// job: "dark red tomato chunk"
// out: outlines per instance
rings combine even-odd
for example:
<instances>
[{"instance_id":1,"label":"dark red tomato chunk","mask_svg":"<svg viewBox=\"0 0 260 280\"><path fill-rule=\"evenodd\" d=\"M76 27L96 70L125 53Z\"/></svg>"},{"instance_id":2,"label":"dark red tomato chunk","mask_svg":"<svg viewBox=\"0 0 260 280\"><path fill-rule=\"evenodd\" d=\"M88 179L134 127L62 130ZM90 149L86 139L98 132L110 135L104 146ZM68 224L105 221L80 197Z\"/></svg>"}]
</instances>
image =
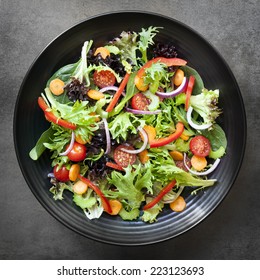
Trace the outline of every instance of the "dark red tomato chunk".
<instances>
[{"instance_id":1,"label":"dark red tomato chunk","mask_svg":"<svg viewBox=\"0 0 260 280\"><path fill-rule=\"evenodd\" d=\"M205 137L201 135L199 135L192 138L192 140L190 142L190 150L194 155L202 157L205 157L209 155L211 148L210 141Z\"/></svg>"},{"instance_id":2,"label":"dark red tomato chunk","mask_svg":"<svg viewBox=\"0 0 260 280\"><path fill-rule=\"evenodd\" d=\"M142 93L138 93L136 94L135 94L131 100L131 107L136 110L148 110L148 107L150 103L148 98L143 94Z\"/></svg>"},{"instance_id":3,"label":"dark red tomato chunk","mask_svg":"<svg viewBox=\"0 0 260 280\"><path fill-rule=\"evenodd\" d=\"M99 71L95 71L93 77L94 82L99 88L103 88L109 86L113 86L115 84L116 80L115 76L114 75L111 71L107 70L103 70Z\"/></svg>"},{"instance_id":4,"label":"dark red tomato chunk","mask_svg":"<svg viewBox=\"0 0 260 280\"><path fill-rule=\"evenodd\" d=\"M187 172L188 172L188 170L184 164L184 161L182 160L177 160L179 161L175 161L176 166L181 169ZM191 162L190 158L186 157L186 161L185 162L188 167L191 168Z\"/></svg>"},{"instance_id":5,"label":"dark red tomato chunk","mask_svg":"<svg viewBox=\"0 0 260 280\"><path fill-rule=\"evenodd\" d=\"M65 182L69 181L69 170L64 166L63 166L60 168L58 168L58 165L56 165L53 170L54 175L57 180L61 182Z\"/></svg>"},{"instance_id":6,"label":"dark red tomato chunk","mask_svg":"<svg viewBox=\"0 0 260 280\"><path fill-rule=\"evenodd\" d=\"M70 160L76 162L83 161L86 157L86 153L87 149L85 145L75 142L71 151L67 155Z\"/></svg>"},{"instance_id":7,"label":"dark red tomato chunk","mask_svg":"<svg viewBox=\"0 0 260 280\"><path fill-rule=\"evenodd\" d=\"M136 160L136 155L134 154L130 154L121 150L122 148L130 150L134 150L135 149L131 146L125 145L122 144L115 149L114 154L114 159L117 164L122 167L126 167L130 164L131 166Z\"/></svg>"}]
</instances>

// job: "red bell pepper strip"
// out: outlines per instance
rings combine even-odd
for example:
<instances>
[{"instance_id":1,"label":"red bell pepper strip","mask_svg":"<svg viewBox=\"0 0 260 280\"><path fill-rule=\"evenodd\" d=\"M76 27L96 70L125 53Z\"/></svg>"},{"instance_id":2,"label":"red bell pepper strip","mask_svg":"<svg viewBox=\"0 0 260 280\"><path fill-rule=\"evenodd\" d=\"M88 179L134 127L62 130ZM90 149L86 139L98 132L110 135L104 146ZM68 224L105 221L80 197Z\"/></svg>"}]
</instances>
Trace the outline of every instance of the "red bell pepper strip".
<instances>
[{"instance_id":1,"label":"red bell pepper strip","mask_svg":"<svg viewBox=\"0 0 260 280\"><path fill-rule=\"evenodd\" d=\"M164 195L168 193L168 192L172 190L172 189L175 185L176 184L176 180L174 180L172 181L162 189L156 197L150 202L143 207L143 210L147 210L151 208L155 205L162 199Z\"/></svg>"},{"instance_id":2,"label":"red bell pepper strip","mask_svg":"<svg viewBox=\"0 0 260 280\"><path fill-rule=\"evenodd\" d=\"M190 76L189 79L186 91L185 107L186 112L187 111L188 111L190 100L190 99L193 89L195 82L195 78L194 76Z\"/></svg>"},{"instance_id":3,"label":"red bell pepper strip","mask_svg":"<svg viewBox=\"0 0 260 280\"><path fill-rule=\"evenodd\" d=\"M60 119L57 117L51 112L45 110L49 109L48 105L47 105L42 97L39 97L38 100L38 104L40 108L44 111L45 116L47 120L59 125L65 128L72 129L70 130L74 130L78 127L76 125L72 123L62 119Z\"/></svg>"},{"instance_id":4,"label":"red bell pepper strip","mask_svg":"<svg viewBox=\"0 0 260 280\"><path fill-rule=\"evenodd\" d=\"M79 174L78 177L79 179L85 183L92 189L93 189L96 194L101 198L102 204L103 207L106 212L111 213L112 213L112 210L108 200L98 186L97 186L88 179Z\"/></svg>"},{"instance_id":5,"label":"red bell pepper strip","mask_svg":"<svg viewBox=\"0 0 260 280\"><path fill-rule=\"evenodd\" d=\"M176 128L175 132L167 137L163 138L160 138L152 140L149 144L150 144L150 148L154 148L163 146L168 144L172 142L178 138L180 137L184 130L184 124L180 122L178 122L176 126Z\"/></svg>"},{"instance_id":6,"label":"red bell pepper strip","mask_svg":"<svg viewBox=\"0 0 260 280\"><path fill-rule=\"evenodd\" d=\"M120 171L124 171L124 169L122 167L115 163L111 162L106 162L106 166Z\"/></svg>"},{"instance_id":7,"label":"red bell pepper strip","mask_svg":"<svg viewBox=\"0 0 260 280\"><path fill-rule=\"evenodd\" d=\"M158 57L154 58L145 63L139 70L137 73L137 76L141 77L140 78L145 75L145 71L146 69L151 67L154 63L160 62L167 65L168 67L173 66L183 66L187 64L187 61L184 60L179 58L169 58L161 57Z\"/></svg>"},{"instance_id":8,"label":"red bell pepper strip","mask_svg":"<svg viewBox=\"0 0 260 280\"><path fill-rule=\"evenodd\" d=\"M111 112L115 106L119 99L123 91L126 86L130 76L130 73L126 73L126 74L117 91L114 95L110 103L106 109L106 112Z\"/></svg>"}]
</instances>

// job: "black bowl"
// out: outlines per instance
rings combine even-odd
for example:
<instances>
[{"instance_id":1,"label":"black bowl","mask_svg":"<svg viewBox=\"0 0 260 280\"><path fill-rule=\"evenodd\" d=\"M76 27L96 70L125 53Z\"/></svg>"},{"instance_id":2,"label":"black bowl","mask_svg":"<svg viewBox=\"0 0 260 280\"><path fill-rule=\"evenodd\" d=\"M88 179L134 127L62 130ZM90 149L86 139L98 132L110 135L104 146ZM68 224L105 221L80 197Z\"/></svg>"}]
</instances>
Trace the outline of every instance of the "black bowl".
<instances>
[{"instance_id":1,"label":"black bowl","mask_svg":"<svg viewBox=\"0 0 260 280\"><path fill-rule=\"evenodd\" d=\"M187 26L173 19L156 14L141 12L132 12L118 12L97 16L80 23L61 34L46 47L32 65L23 81L17 99L14 118L14 138L17 157L23 174L32 192L43 206L58 220L68 227L84 236L111 244L126 245L139 245L155 243L175 237L190 229L196 225L211 213L225 197L235 180L240 168L244 153L246 138L246 118L241 94L235 79L229 67L221 56L204 38ZM131 30L140 31L142 27L152 26L164 27L156 37L158 41L174 43L180 55L188 61L188 65L195 68L201 75L206 88L213 89L220 88L220 106L223 110L219 122L226 134L228 140L227 153L212 176L218 180L216 186L212 187L196 196L186 195L187 209L179 214L166 210L161 213L156 223L148 224L139 221L123 221L119 218L114 217L104 214L99 220L88 220L80 209L72 203L70 195L66 193L64 201L54 201L49 190L50 185L47 175L50 171L50 161L48 153L44 153L42 157L36 162L30 159L28 154L43 131L49 126L37 104L37 98L43 90L48 79L54 72L62 66L77 61L84 41L92 39L97 46L117 36L124 30Z\"/></svg>"}]
</instances>

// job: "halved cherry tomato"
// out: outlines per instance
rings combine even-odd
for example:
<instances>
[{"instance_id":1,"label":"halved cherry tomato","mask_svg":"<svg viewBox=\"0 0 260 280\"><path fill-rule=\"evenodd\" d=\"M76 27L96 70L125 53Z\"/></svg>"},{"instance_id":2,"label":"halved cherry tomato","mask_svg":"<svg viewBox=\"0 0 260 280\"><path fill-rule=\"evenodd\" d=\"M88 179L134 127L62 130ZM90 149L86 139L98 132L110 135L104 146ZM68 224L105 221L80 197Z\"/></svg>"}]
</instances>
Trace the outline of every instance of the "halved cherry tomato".
<instances>
[{"instance_id":1,"label":"halved cherry tomato","mask_svg":"<svg viewBox=\"0 0 260 280\"><path fill-rule=\"evenodd\" d=\"M135 94L131 100L131 106L133 109L140 110L146 110L144 111L148 110L149 103L150 103L148 98L143 94L142 93L139 93Z\"/></svg>"},{"instance_id":2,"label":"halved cherry tomato","mask_svg":"<svg viewBox=\"0 0 260 280\"><path fill-rule=\"evenodd\" d=\"M67 155L70 160L75 162L79 162L84 160L86 156L86 153L87 149L85 145L74 142L74 144L72 149Z\"/></svg>"},{"instance_id":3,"label":"halved cherry tomato","mask_svg":"<svg viewBox=\"0 0 260 280\"><path fill-rule=\"evenodd\" d=\"M115 76L114 75L111 71L107 70L103 70L99 71L95 71L93 77L94 82L99 88L103 88L109 86L113 86L115 84L116 80Z\"/></svg>"},{"instance_id":4,"label":"halved cherry tomato","mask_svg":"<svg viewBox=\"0 0 260 280\"><path fill-rule=\"evenodd\" d=\"M196 135L190 142L190 150L194 155L202 157L205 157L209 155L211 148L210 141L205 137L201 135Z\"/></svg>"},{"instance_id":5,"label":"halved cherry tomato","mask_svg":"<svg viewBox=\"0 0 260 280\"><path fill-rule=\"evenodd\" d=\"M59 168L58 169L58 165L56 165L53 170L54 175L57 180L61 182L65 182L69 181L69 170L64 166L63 166Z\"/></svg>"},{"instance_id":6,"label":"halved cherry tomato","mask_svg":"<svg viewBox=\"0 0 260 280\"><path fill-rule=\"evenodd\" d=\"M129 150L133 150L135 149L131 146L122 144L117 147L114 152L114 159L117 164L122 167L126 167L130 164L131 166L136 160L136 155L125 152L121 150L123 148Z\"/></svg>"}]
</instances>

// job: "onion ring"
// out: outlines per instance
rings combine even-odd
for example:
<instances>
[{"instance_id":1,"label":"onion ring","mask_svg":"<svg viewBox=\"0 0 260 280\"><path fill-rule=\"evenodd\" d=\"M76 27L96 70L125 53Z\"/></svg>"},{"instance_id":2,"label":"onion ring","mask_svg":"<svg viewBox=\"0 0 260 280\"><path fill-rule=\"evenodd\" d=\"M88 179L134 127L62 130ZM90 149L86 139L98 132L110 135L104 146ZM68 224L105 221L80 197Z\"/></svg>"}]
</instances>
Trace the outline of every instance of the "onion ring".
<instances>
[{"instance_id":1,"label":"onion ring","mask_svg":"<svg viewBox=\"0 0 260 280\"><path fill-rule=\"evenodd\" d=\"M107 144L105 154L109 154L111 151L111 139L109 130L107 121L104 117L103 120L106 136L106 140Z\"/></svg>"},{"instance_id":2,"label":"onion ring","mask_svg":"<svg viewBox=\"0 0 260 280\"><path fill-rule=\"evenodd\" d=\"M206 124L201 124L201 125L194 123L191 117L191 116L193 109L191 105L188 109L187 114L187 120L189 124L189 125L195 129L200 130L204 130L210 128L212 125L212 123Z\"/></svg>"},{"instance_id":3,"label":"onion ring","mask_svg":"<svg viewBox=\"0 0 260 280\"><path fill-rule=\"evenodd\" d=\"M124 109L128 112L135 114L139 114L148 115L157 114L161 113L161 110L149 111L142 110L138 110L127 107Z\"/></svg>"},{"instance_id":4,"label":"onion ring","mask_svg":"<svg viewBox=\"0 0 260 280\"><path fill-rule=\"evenodd\" d=\"M119 87L113 86L108 86L100 89L98 89L100 90L98 91L103 93L107 91L116 91L114 92L118 91ZM125 96L125 92L122 92L122 95Z\"/></svg>"},{"instance_id":5,"label":"onion ring","mask_svg":"<svg viewBox=\"0 0 260 280\"><path fill-rule=\"evenodd\" d=\"M202 172L192 171L194 170L190 169L186 163L186 153L184 153L184 157L183 162L185 166L190 173L194 175L202 176L207 175L214 171L217 167L220 162L220 159L219 158L215 160L214 164L207 170Z\"/></svg>"},{"instance_id":6,"label":"onion ring","mask_svg":"<svg viewBox=\"0 0 260 280\"><path fill-rule=\"evenodd\" d=\"M166 97L170 98L168 97L174 97L183 92L186 88L188 79L185 77L184 77L182 82L180 86L174 90L170 92L163 92L157 91L156 94L157 95L161 97L167 98Z\"/></svg>"},{"instance_id":7,"label":"onion ring","mask_svg":"<svg viewBox=\"0 0 260 280\"><path fill-rule=\"evenodd\" d=\"M148 136L144 129L140 127L138 127L138 129L142 135L143 137L143 143L142 147L138 148L140 149L134 150L129 150L124 148L120 149L124 152L131 154L136 154L140 153L144 150L145 150L146 147L148 143Z\"/></svg>"}]
</instances>

